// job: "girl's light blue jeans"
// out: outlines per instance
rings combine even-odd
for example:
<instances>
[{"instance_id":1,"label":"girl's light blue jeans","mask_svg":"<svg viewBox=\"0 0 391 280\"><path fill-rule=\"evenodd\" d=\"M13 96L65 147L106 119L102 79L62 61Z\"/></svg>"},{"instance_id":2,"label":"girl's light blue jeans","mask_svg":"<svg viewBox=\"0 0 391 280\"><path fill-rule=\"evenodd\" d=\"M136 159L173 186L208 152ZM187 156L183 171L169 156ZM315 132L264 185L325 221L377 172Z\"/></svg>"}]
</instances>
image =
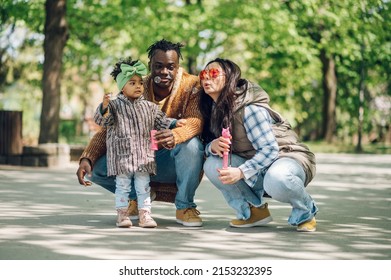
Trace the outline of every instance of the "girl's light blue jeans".
<instances>
[{"instance_id":1,"label":"girl's light blue jeans","mask_svg":"<svg viewBox=\"0 0 391 280\"><path fill-rule=\"evenodd\" d=\"M151 211L150 186L149 187L150 177L148 172L134 172L136 173L121 174L116 176L115 203L116 209L123 208L127 208L128 206L129 195L133 184L137 194L137 201L139 211L141 209Z\"/></svg>"},{"instance_id":2,"label":"girl's light blue jeans","mask_svg":"<svg viewBox=\"0 0 391 280\"><path fill-rule=\"evenodd\" d=\"M296 161L290 158L279 158L264 172L260 172L257 182L252 188L242 180L232 185L226 185L222 184L218 177L219 175L217 169L222 167L222 160L220 157L211 155L206 160L204 164L204 170L205 174L215 187L219 189L227 202L236 212L238 219L250 219L250 205L257 207L263 204L263 196L264 191L274 199L281 202L288 203L293 207L287 223L295 226L313 218L318 211L315 202L307 192L304 185L305 179L305 173L301 165ZM236 155L232 155L231 162L231 167L237 167L244 163L246 159Z\"/></svg>"},{"instance_id":3,"label":"girl's light blue jeans","mask_svg":"<svg viewBox=\"0 0 391 280\"><path fill-rule=\"evenodd\" d=\"M165 149L161 149L155 152L155 158L157 166L157 174L150 177L151 181L155 182L172 183L176 183L178 190L175 200L176 209L195 208L196 206L194 199L195 193L200 181L199 179L199 175L202 169L203 163L204 146L198 138L194 137L186 142L176 145L174 149L170 150ZM91 181L103 187L113 193L115 193L115 177L113 176L107 177L107 163L106 154L96 161L92 171ZM136 199L136 193L133 187L129 195L129 199Z\"/></svg>"}]
</instances>

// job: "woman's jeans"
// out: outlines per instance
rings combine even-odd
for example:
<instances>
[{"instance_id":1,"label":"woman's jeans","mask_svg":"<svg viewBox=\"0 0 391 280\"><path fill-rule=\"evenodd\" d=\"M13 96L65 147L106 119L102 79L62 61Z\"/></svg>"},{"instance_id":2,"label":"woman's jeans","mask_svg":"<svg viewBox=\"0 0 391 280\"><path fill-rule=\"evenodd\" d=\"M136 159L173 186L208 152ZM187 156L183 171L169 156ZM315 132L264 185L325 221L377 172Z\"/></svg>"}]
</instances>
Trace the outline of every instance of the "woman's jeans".
<instances>
[{"instance_id":1,"label":"woman's jeans","mask_svg":"<svg viewBox=\"0 0 391 280\"><path fill-rule=\"evenodd\" d=\"M290 158L283 157L278 159L264 172L260 172L257 182L252 188L246 184L243 179L232 185L225 185L218 179L219 174L217 170L222 168L222 158L212 155L207 158L204 164L204 172L207 177L222 193L229 206L236 211L238 219L249 219L251 214L250 209L250 205L257 207L263 204L263 194L265 192L277 201L288 203L292 206L292 211L287 222L292 225L296 225L309 220L319 211L314 201L305 189L305 173L301 165L296 161ZM231 162L231 167L237 167L244 163L246 159L236 155L232 155Z\"/></svg>"},{"instance_id":2,"label":"woman's jeans","mask_svg":"<svg viewBox=\"0 0 391 280\"><path fill-rule=\"evenodd\" d=\"M200 182L199 175L202 169L204 148L198 137L194 137L186 142L176 145L174 149L170 150L165 149L161 149L155 152L155 158L157 166L157 173L155 176L151 176L151 181L165 183L176 183L178 190L175 200L176 209L196 208L194 201L195 192ZM92 175L90 179L93 182L103 187L113 193L115 193L115 177L113 176L107 177L107 162L106 155L105 155L98 159L93 167ZM136 193L133 187L129 195L129 199L136 199Z\"/></svg>"}]
</instances>

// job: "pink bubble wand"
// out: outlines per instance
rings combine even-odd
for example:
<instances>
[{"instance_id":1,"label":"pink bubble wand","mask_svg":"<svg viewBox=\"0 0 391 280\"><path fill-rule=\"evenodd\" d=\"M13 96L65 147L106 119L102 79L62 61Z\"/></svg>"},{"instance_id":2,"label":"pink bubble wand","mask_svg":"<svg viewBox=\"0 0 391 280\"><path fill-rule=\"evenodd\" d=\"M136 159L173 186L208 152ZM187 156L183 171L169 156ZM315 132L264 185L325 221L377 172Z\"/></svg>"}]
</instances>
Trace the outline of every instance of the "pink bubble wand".
<instances>
[{"instance_id":1,"label":"pink bubble wand","mask_svg":"<svg viewBox=\"0 0 391 280\"><path fill-rule=\"evenodd\" d=\"M223 153L223 169L227 169L228 167L229 157L228 159L229 154L230 153L226 151L224 152ZM231 134L229 128L229 127L225 129L224 127L222 130L222 137L223 137L229 140L230 145L231 144L230 137L231 139Z\"/></svg>"}]
</instances>

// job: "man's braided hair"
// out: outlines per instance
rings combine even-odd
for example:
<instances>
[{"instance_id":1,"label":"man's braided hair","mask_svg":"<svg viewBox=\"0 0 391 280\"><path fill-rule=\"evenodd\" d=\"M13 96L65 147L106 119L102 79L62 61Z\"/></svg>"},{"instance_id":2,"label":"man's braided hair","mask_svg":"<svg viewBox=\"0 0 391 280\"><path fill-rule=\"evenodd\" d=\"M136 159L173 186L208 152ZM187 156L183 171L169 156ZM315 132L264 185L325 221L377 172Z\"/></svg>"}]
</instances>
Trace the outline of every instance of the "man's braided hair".
<instances>
[{"instance_id":1,"label":"man's braided hair","mask_svg":"<svg viewBox=\"0 0 391 280\"><path fill-rule=\"evenodd\" d=\"M161 40L156 42L150 46L149 46L147 50L148 54L148 58L151 59L157 50L161 50L165 52L172 50L176 51L177 54L179 58L183 59L181 53L180 48L184 47L184 44L177 42L179 43L173 43L164 39Z\"/></svg>"}]
</instances>

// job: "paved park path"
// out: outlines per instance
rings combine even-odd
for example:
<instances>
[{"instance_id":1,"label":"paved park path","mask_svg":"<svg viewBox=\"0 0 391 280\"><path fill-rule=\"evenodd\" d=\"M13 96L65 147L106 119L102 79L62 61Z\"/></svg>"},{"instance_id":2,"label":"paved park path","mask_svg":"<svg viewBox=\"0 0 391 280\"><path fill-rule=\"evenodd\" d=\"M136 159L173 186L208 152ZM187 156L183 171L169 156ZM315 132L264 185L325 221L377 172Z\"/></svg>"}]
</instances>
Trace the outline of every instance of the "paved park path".
<instances>
[{"instance_id":1,"label":"paved park path","mask_svg":"<svg viewBox=\"0 0 391 280\"><path fill-rule=\"evenodd\" d=\"M75 173L78 166L74 163L65 168L32 168L0 165L0 259L5 260L116 260L120 259L163 260L263 259L278 260L391 260L391 155L317 154L317 175L308 187L309 192L317 202L320 210L317 216L319 230L314 233L299 233L286 223L291 207L267 198L274 221L266 226L247 229L235 229L228 226L229 220L234 218L234 213L226 204L219 192L204 178L196 194L196 201L205 225L200 228L187 228L175 223L175 208L171 203L153 202L153 214L158 224L157 229L145 229L135 226L129 229L115 228L114 196L98 186L86 188L79 185Z\"/></svg>"}]
</instances>

